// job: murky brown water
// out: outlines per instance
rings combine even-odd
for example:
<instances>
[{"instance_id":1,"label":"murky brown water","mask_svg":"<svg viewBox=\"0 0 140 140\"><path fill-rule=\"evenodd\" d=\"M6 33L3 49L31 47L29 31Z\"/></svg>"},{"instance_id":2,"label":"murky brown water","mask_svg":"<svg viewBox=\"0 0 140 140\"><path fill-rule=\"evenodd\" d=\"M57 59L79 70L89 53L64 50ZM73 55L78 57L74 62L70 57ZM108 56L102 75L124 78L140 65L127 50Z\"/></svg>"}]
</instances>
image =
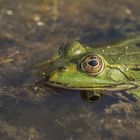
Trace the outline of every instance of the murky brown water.
<instances>
[{"instance_id":1,"label":"murky brown water","mask_svg":"<svg viewBox=\"0 0 140 140\"><path fill-rule=\"evenodd\" d=\"M78 40L89 45L103 43L114 40L117 40L125 36L128 36L140 33L140 16L139 14L140 0L119 0L115 1L109 0L80 0L76 1L72 0L9 0L0 0L0 83L0 139L5 140L55 140L59 139L64 140L93 140L93 138L96 140L135 140L140 139L140 101L131 103L120 102L116 99L105 97L101 101L94 104L85 103L80 97L79 92L59 89L39 89L39 91L23 88L23 85L28 85L34 82L35 77L34 76L35 65L45 59L47 59L56 53L61 43L71 40Z\"/></svg>"}]
</instances>

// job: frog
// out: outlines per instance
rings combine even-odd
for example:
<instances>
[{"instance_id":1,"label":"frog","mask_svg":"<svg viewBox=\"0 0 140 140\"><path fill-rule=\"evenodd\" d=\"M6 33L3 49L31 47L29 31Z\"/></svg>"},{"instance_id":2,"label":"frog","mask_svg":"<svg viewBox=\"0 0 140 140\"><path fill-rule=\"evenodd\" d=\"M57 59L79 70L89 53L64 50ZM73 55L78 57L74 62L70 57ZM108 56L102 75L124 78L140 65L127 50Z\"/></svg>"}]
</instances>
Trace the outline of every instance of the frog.
<instances>
[{"instance_id":1,"label":"frog","mask_svg":"<svg viewBox=\"0 0 140 140\"><path fill-rule=\"evenodd\" d=\"M72 90L79 90L81 97L84 101L92 103L97 101L105 95L114 95L114 96L118 95L123 98L125 96L120 96L122 92L126 92L129 94L133 95L136 99L140 99L140 37L138 34L137 36L129 37L124 39L120 41L90 46L83 44L78 41L70 41L63 43L59 48L58 54L50 59L45 61L38 65L38 76L44 79L45 85L53 87L62 88Z\"/></svg>"}]
</instances>

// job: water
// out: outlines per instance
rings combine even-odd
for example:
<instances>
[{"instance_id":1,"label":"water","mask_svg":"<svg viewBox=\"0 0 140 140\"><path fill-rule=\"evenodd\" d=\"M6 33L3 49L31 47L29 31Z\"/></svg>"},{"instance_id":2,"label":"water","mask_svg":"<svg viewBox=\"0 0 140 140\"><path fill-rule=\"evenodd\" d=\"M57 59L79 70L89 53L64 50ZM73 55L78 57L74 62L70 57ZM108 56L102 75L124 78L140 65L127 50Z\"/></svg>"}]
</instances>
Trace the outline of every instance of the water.
<instances>
[{"instance_id":1,"label":"water","mask_svg":"<svg viewBox=\"0 0 140 140\"><path fill-rule=\"evenodd\" d=\"M56 54L61 43L73 40L77 40L88 45L99 44L123 38L124 36L128 36L140 33L139 14L139 10L140 2L137 0L132 1L124 0L113 1L111 0L106 1L100 0L78 0L80 1L64 0L60 1L56 0L4 0L0 0L0 28L1 32L0 37L0 83L1 87L0 92L0 139L5 140L55 140L59 139L64 140L92 140L93 138L96 140L118 140L118 139L122 140L126 139L131 140L140 138L140 105L139 101L130 103L125 102L121 102L116 99L106 96L100 101L94 104L87 103L81 100L80 95L78 91L74 91L59 89L40 89L36 91L28 89L24 89L22 85L28 85L34 82L34 75L35 65L50 57L54 54ZM4 94L8 96L1 96ZM11 95L15 95L12 98Z\"/></svg>"}]
</instances>

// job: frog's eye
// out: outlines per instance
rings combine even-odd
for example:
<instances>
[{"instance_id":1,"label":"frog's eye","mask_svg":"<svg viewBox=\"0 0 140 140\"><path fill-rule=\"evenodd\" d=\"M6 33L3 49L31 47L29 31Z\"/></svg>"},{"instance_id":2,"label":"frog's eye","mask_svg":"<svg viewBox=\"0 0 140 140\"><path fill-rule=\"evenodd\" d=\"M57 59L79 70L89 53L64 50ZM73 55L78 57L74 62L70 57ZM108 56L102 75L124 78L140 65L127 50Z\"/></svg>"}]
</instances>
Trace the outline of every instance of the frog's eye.
<instances>
[{"instance_id":1,"label":"frog's eye","mask_svg":"<svg viewBox=\"0 0 140 140\"><path fill-rule=\"evenodd\" d=\"M102 73L102 71L104 67L104 63L101 58L97 55L89 55L87 56L82 59L81 66L82 70L87 73L91 75L98 75L101 71Z\"/></svg>"}]
</instances>

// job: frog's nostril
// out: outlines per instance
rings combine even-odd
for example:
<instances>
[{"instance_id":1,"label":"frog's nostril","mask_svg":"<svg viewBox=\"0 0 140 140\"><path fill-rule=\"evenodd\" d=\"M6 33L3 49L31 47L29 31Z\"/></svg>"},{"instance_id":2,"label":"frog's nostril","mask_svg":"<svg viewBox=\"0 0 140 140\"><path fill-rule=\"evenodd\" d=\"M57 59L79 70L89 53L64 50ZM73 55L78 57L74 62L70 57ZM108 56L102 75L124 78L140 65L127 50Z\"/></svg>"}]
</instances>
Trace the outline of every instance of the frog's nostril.
<instances>
[{"instance_id":1,"label":"frog's nostril","mask_svg":"<svg viewBox=\"0 0 140 140\"><path fill-rule=\"evenodd\" d=\"M59 66L59 71L63 72L68 70L67 69L65 66L61 66L60 68Z\"/></svg>"}]
</instances>

